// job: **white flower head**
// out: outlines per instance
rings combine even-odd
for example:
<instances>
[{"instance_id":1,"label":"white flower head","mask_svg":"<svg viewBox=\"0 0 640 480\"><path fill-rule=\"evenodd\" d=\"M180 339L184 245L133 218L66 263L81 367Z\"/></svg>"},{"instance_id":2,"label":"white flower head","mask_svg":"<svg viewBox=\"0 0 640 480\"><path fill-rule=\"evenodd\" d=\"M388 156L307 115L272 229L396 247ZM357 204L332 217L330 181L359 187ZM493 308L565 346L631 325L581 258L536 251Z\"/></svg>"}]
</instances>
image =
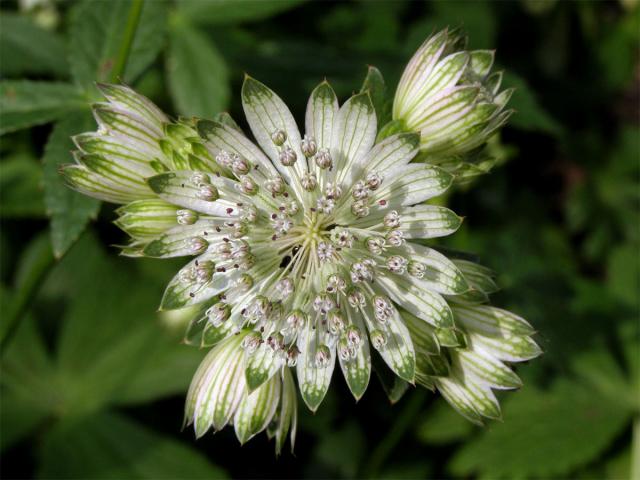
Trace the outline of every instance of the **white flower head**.
<instances>
[{"instance_id":1,"label":"white flower head","mask_svg":"<svg viewBox=\"0 0 640 480\"><path fill-rule=\"evenodd\" d=\"M449 155L477 145L479 137L467 134L465 121L446 115L447 128L426 114L438 98L447 103L461 82L474 82L474 101L457 104L471 122L482 102L496 106L498 94L486 91L488 65L480 66L483 55L473 52L451 58L451 36L445 31L427 42L411 62L400 83L393 112L411 129L376 140L380 127L368 92L357 93L341 105L326 80L314 89L309 99L302 133L280 96L258 81L246 76L242 90L242 103L255 143L233 124L206 120L170 121L154 104L124 85L101 86L108 101L95 107L99 131L76 136L76 163L63 170L70 185L89 195L120 204L118 223L133 239L124 254L158 258L193 257L169 283L161 303L162 310L199 306L199 313L190 325L188 337L212 349L194 377L187 399L186 422L194 424L198 436L232 422L241 442L274 424L278 451L290 427L295 430L295 397L291 369L295 370L302 399L313 412L322 404L337 362L356 400L364 394L370 380L372 346L393 373L406 382L438 389L456 409L475 422L494 417L498 407L491 388L514 388L517 379L506 363L529 359L540 353L528 324L513 314L485 305L493 281L484 268L469 262L452 261L422 241L451 234L461 225L461 218L445 207L424 203L449 189L453 175L429 163L412 162L420 150L443 152L445 136ZM494 107L492 117L476 117L484 129L501 121Z\"/></svg>"}]
</instances>

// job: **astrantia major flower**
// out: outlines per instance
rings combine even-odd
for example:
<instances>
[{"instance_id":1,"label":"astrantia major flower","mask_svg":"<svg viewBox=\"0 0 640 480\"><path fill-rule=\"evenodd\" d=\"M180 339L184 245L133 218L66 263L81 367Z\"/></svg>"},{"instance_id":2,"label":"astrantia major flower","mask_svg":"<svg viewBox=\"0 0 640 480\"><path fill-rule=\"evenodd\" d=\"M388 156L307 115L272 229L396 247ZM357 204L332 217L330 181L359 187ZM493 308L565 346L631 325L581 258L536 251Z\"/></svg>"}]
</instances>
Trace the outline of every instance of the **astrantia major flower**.
<instances>
[{"instance_id":1,"label":"astrantia major flower","mask_svg":"<svg viewBox=\"0 0 640 480\"><path fill-rule=\"evenodd\" d=\"M448 190L456 177L429 159L459 157L482 144L503 120L496 79L487 73L491 62L476 52L450 53L455 43L445 31L428 40L411 61L401 81L394 108L396 126L380 130L369 92L357 93L341 105L326 80L316 87L309 98L303 132L282 100L264 84L246 76L242 90L242 103L255 143L225 114L215 120L171 120L147 99L123 85L101 85L106 101L93 107L99 130L76 136L76 164L63 169L69 184L86 194L119 204L117 224L132 237L124 254L158 258L193 257L169 283L161 303L161 309L193 308L196 313L186 335L190 342L212 348L197 371L188 394L185 419L200 434L232 423L241 442L264 430L275 438L279 452L290 429L294 438L297 414L293 371L304 402L313 412L322 404L337 365L355 398L359 400L369 385L373 357L378 357L406 385L415 383L440 392L462 414L475 423L501 415L493 389L516 389L521 382L508 365L539 355L530 325L515 314L486 305L496 287L489 270L471 261L450 258L428 246L428 240L453 233L462 221L451 209L424 203ZM455 92L471 90L475 95L462 101Z\"/></svg>"}]
</instances>

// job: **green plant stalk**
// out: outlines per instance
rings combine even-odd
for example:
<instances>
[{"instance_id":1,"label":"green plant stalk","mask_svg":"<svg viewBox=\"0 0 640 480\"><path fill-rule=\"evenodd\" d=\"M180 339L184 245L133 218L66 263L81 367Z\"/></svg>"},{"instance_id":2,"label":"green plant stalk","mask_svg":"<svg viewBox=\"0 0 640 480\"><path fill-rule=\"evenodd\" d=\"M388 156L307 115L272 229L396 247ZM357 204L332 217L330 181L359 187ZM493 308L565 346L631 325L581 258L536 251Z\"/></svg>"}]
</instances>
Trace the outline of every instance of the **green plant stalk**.
<instances>
[{"instance_id":1,"label":"green plant stalk","mask_svg":"<svg viewBox=\"0 0 640 480\"><path fill-rule=\"evenodd\" d=\"M28 271L21 282L16 286L16 293L5 312L3 307L3 315L4 319L0 325L0 355L4 355L7 346L18 328L20 319L24 316L25 311L39 290L48 273L55 263L55 259L52 250L48 237L42 237L44 241L37 239L33 254L32 262Z\"/></svg>"},{"instance_id":2,"label":"green plant stalk","mask_svg":"<svg viewBox=\"0 0 640 480\"><path fill-rule=\"evenodd\" d=\"M640 480L640 415L637 414L634 419L633 426L632 448L631 455L631 463L630 480Z\"/></svg>"},{"instance_id":3,"label":"green plant stalk","mask_svg":"<svg viewBox=\"0 0 640 480\"><path fill-rule=\"evenodd\" d=\"M421 409L426 397L425 389L417 389L413 393L392 427L373 451L366 463L362 469L362 478L377 478L381 467L410 427Z\"/></svg>"},{"instance_id":4,"label":"green plant stalk","mask_svg":"<svg viewBox=\"0 0 640 480\"><path fill-rule=\"evenodd\" d=\"M117 58L110 76L110 81L114 83L118 82L124 73L140 19L142 10L144 4L144 0L132 0L128 16L125 30L120 47Z\"/></svg>"}]
</instances>

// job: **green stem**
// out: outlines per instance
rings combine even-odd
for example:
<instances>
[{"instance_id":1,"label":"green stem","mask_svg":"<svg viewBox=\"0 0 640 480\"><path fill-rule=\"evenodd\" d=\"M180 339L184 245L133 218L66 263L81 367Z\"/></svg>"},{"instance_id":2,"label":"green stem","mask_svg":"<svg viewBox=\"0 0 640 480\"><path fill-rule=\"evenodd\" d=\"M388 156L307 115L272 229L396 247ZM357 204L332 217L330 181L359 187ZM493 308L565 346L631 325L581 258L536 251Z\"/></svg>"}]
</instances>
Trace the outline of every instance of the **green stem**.
<instances>
[{"instance_id":1,"label":"green stem","mask_svg":"<svg viewBox=\"0 0 640 480\"><path fill-rule=\"evenodd\" d=\"M110 80L113 83L117 82L124 73L140 18L144 2L144 0L132 0L122 41L113 69L111 73Z\"/></svg>"},{"instance_id":2,"label":"green stem","mask_svg":"<svg viewBox=\"0 0 640 480\"><path fill-rule=\"evenodd\" d=\"M634 420L633 427L632 449L631 454L631 465L630 480L640 480L640 415L637 415Z\"/></svg>"},{"instance_id":3,"label":"green stem","mask_svg":"<svg viewBox=\"0 0 640 480\"><path fill-rule=\"evenodd\" d=\"M28 269L23 276L23 278L17 280L15 288L15 296L5 312L4 320L0 325L0 355L3 355L11 339L17 330L21 319L24 315L25 311L39 290L49 271L55 263L55 259L53 255L48 236L44 235L36 238L25 254L28 258Z\"/></svg>"},{"instance_id":4,"label":"green stem","mask_svg":"<svg viewBox=\"0 0 640 480\"><path fill-rule=\"evenodd\" d=\"M377 478L379 474L380 469L409 428L414 424L416 417L420 411L425 400L426 396L424 389L420 389L415 391L400 414L394 422L392 427L373 451L363 469L362 478Z\"/></svg>"}]
</instances>

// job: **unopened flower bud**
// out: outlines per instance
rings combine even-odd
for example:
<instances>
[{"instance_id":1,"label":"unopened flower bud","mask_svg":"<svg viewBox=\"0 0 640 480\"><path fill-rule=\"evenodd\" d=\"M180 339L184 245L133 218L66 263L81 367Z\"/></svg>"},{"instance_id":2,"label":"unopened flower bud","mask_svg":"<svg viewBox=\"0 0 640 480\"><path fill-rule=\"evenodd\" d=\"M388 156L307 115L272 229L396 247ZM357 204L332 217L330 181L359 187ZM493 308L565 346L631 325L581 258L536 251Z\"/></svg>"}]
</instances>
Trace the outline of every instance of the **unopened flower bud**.
<instances>
[{"instance_id":1,"label":"unopened flower bud","mask_svg":"<svg viewBox=\"0 0 640 480\"><path fill-rule=\"evenodd\" d=\"M202 172L194 172L191 177L190 179L191 183L197 186L199 186L203 184L210 184L210 177L206 174Z\"/></svg>"},{"instance_id":2,"label":"unopened flower bud","mask_svg":"<svg viewBox=\"0 0 640 480\"><path fill-rule=\"evenodd\" d=\"M195 223L198 219L198 214L192 210L186 209L181 209L176 211L177 223L181 225L191 225Z\"/></svg>"},{"instance_id":3,"label":"unopened flower bud","mask_svg":"<svg viewBox=\"0 0 640 480\"><path fill-rule=\"evenodd\" d=\"M232 165L232 170L235 175L239 176L245 175L250 171L251 167L250 163L245 159L236 154L231 157L233 158Z\"/></svg>"},{"instance_id":4,"label":"unopened flower bud","mask_svg":"<svg viewBox=\"0 0 640 480\"><path fill-rule=\"evenodd\" d=\"M351 347L357 348L362 341L362 334L359 328L354 325L350 325L346 331L346 337L348 342Z\"/></svg>"},{"instance_id":5,"label":"unopened flower bud","mask_svg":"<svg viewBox=\"0 0 640 480\"><path fill-rule=\"evenodd\" d=\"M240 184L239 182L240 189L243 193L250 196L255 195L258 191L258 185L249 177L245 175L240 177Z\"/></svg>"},{"instance_id":6,"label":"unopened flower bud","mask_svg":"<svg viewBox=\"0 0 640 480\"><path fill-rule=\"evenodd\" d=\"M274 144L278 146L282 146L287 139L287 135L285 131L280 129L278 129L272 133L271 138Z\"/></svg>"},{"instance_id":7,"label":"unopened flower bud","mask_svg":"<svg viewBox=\"0 0 640 480\"><path fill-rule=\"evenodd\" d=\"M212 185L204 183L200 183L198 187L196 194L197 198L206 201L212 202L218 199L219 195L218 191L216 187Z\"/></svg>"},{"instance_id":8,"label":"unopened flower bud","mask_svg":"<svg viewBox=\"0 0 640 480\"><path fill-rule=\"evenodd\" d=\"M408 273L412 276L418 278L423 278L426 272L426 267L423 263L415 261L409 261L407 268Z\"/></svg>"},{"instance_id":9,"label":"unopened flower bud","mask_svg":"<svg viewBox=\"0 0 640 480\"><path fill-rule=\"evenodd\" d=\"M393 255L387 259L387 265L390 271L394 273L401 274L405 273L407 264L407 260L403 257L398 255Z\"/></svg>"},{"instance_id":10,"label":"unopened flower bud","mask_svg":"<svg viewBox=\"0 0 640 480\"><path fill-rule=\"evenodd\" d=\"M216 163L225 168L231 168L232 163L232 159L230 154L226 151L222 150L215 156Z\"/></svg>"},{"instance_id":11,"label":"unopened flower bud","mask_svg":"<svg viewBox=\"0 0 640 480\"><path fill-rule=\"evenodd\" d=\"M229 305L223 302L218 302L208 309L206 312L207 317L209 321L214 327L218 327L227 320L230 316L230 309Z\"/></svg>"},{"instance_id":12,"label":"unopened flower bud","mask_svg":"<svg viewBox=\"0 0 640 480\"><path fill-rule=\"evenodd\" d=\"M351 359L351 348L346 338L341 338L337 346L337 352L338 356L342 361L346 361Z\"/></svg>"},{"instance_id":13,"label":"unopened flower bud","mask_svg":"<svg viewBox=\"0 0 640 480\"><path fill-rule=\"evenodd\" d=\"M294 291L294 283L291 278L282 278L277 284L276 287L276 292L280 298L284 300L288 298Z\"/></svg>"},{"instance_id":14,"label":"unopened flower bud","mask_svg":"<svg viewBox=\"0 0 640 480\"><path fill-rule=\"evenodd\" d=\"M374 330L370 332L370 337L371 343L376 350L380 350L383 349L387 342L387 338L383 332L379 330Z\"/></svg>"},{"instance_id":15,"label":"unopened flower bud","mask_svg":"<svg viewBox=\"0 0 640 480\"><path fill-rule=\"evenodd\" d=\"M327 183L327 184L325 188L325 193L326 197L333 200L335 199L339 199L342 195L342 188L338 184L331 182Z\"/></svg>"},{"instance_id":16,"label":"unopened flower bud","mask_svg":"<svg viewBox=\"0 0 640 480\"><path fill-rule=\"evenodd\" d=\"M343 278L336 274L333 274L328 277L326 291L329 293L343 292L346 287L346 283Z\"/></svg>"},{"instance_id":17,"label":"unopened flower bud","mask_svg":"<svg viewBox=\"0 0 640 480\"><path fill-rule=\"evenodd\" d=\"M327 149L320 149L314 157L317 166L322 169L332 168L332 159L331 155Z\"/></svg>"},{"instance_id":18,"label":"unopened flower bud","mask_svg":"<svg viewBox=\"0 0 640 480\"><path fill-rule=\"evenodd\" d=\"M317 349L315 356L315 363L318 368L322 368L328 365L331 358L331 352L328 346L321 344Z\"/></svg>"},{"instance_id":19,"label":"unopened flower bud","mask_svg":"<svg viewBox=\"0 0 640 480\"><path fill-rule=\"evenodd\" d=\"M357 181L354 185L352 191L352 197L356 200L361 200L367 198L369 195L369 189L367 185L362 181Z\"/></svg>"},{"instance_id":20,"label":"unopened flower bud","mask_svg":"<svg viewBox=\"0 0 640 480\"><path fill-rule=\"evenodd\" d=\"M394 247L398 247L404 244L404 235L402 231L398 230L393 230L389 232L385 237L386 243Z\"/></svg>"},{"instance_id":21,"label":"unopened flower bud","mask_svg":"<svg viewBox=\"0 0 640 480\"><path fill-rule=\"evenodd\" d=\"M298 331L303 327L305 320L305 316L303 312L299 310L294 310L286 317L285 322L286 326L289 331L294 333Z\"/></svg>"},{"instance_id":22,"label":"unopened flower bud","mask_svg":"<svg viewBox=\"0 0 640 480\"><path fill-rule=\"evenodd\" d=\"M365 182L366 184L370 190L374 191L378 189L382 183L383 179L381 175L376 172L370 172L365 178Z\"/></svg>"},{"instance_id":23,"label":"unopened flower bud","mask_svg":"<svg viewBox=\"0 0 640 480\"><path fill-rule=\"evenodd\" d=\"M271 335L267 338L267 345L275 352L279 351L284 350L285 346L284 338L281 333L276 332Z\"/></svg>"},{"instance_id":24,"label":"unopened flower bud","mask_svg":"<svg viewBox=\"0 0 640 480\"><path fill-rule=\"evenodd\" d=\"M370 252L375 255L379 255L382 253L384 245L384 240L379 237L370 237L365 240L366 247Z\"/></svg>"},{"instance_id":25,"label":"unopened flower bud","mask_svg":"<svg viewBox=\"0 0 640 480\"><path fill-rule=\"evenodd\" d=\"M268 191L274 195L282 194L284 191L284 182L280 176L276 176L269 179L264 183L265 187Z\"/></svg>"},{"instance_id":26,"label":"unopened flower bud","mask_svg":"<svg viewBox=\"0 0 640 480\"><path fill-rule=\"evenodd\" d=\"M305 157L309 158L315 155L317 151L317 145L314 137L309 136L305 135L301 143L301 149Z\"/></svg>"},{"instance_id":27,"label":"unopened flower bud","mask_svg":"<svg viewBox=\"0 0 640 480\"><path fill-rule=\"evenodd\" d=\"M287 365L290 367L294 367L297 363L298 357L300 353L299 349L294 344L287 352Z\"/></svg>"},{"instance_id":28,"label":"unopened flower bud","mask_svg":"<svg viewBox=\"0 0 640 480\"><path fill-rule=\"evenodd\" d=\"M215 263L210 260L206 260L198 262L195 268L196 276L196 281L201 284L210 282L215 271Z\"/></svg>"},{"instance_id":29,"label":"unopened flower bud","mask_svg":"<svg viewBox=\"0 0 640 480\"><path fill-rule=\"evenodd\" d=\"M396 228L400 226L400 217L397 211L394 210L387 213L384 217L383 224L384 222L385 227L390 228Z\"/></svg>"},{"instance_id":30,"label":"unopened flower bud","mask_svg":"<svg viewBox=\"0 0 640 480\"><path fill-rule=\"evenodd\" d=\"M204 253L207 249L209 244L208 241L201 237L192 237L187 240L187 248L189 249L189 253L193 255L198 255Z\"/></svg>"},{"instance_id":31,"label":"unopened flower bud","mask_svg":"<svg viewBox=\"0 0 640 480\"><path fill-rule=\"evenodd\" d=\"M262 342L261 336L257 332L253 331L246 335L243 339L241 345L247 352L247 353L251 354L255 352Z\"/></svg>"},{"instance_id":32,"label":"unopened flower bud","mask_svg":"<svg viewBox=\"0 0 640 480\"><path fill-rule=\"evenodd\" d=\"M361 218L368 216L370 212L368 205L366 200L358 200L352 204L351 211L356 217Z\"/></svg>"},{"instance_id":33,"label":"unopened flower bud","mask_svg":"<svg viewBox=\"0 0 640 480\"><path fill-rule=\"evenodd\" d=\"M353 308L364 307L366 304L366 299L363 293L357 288L353 288L348 291L347 298L349 303Z\"/></svg>"},{"instance_id":34,"label":"unopened flower bud","mask_svg":"<svg viewBox=\"0 0 640 480\"><path fill-rule=\"evenodd\" d=\"M333 310L327 315L328 328L329 332L334 335L338 335L345 328L345 324L344 320L342 316L338 310Z\"/></svg>"},{"instance_id":35,"label":"unopened flower bud","mask_svg":"<svg viewBox=\"0 0 640 480\"><path fill-rule=\"evenodd\" d=\"M285 146L279 154L279 159L283 166L293 166L297 160L297 156L294 150L290 146Z\"/></svg>"},{"instance_id":36,"label":"unopened flower bud","mask_svg":"<svg viewBox=\"0 0 640 480\"><path fill-rule=\"evenodd\" d=\"M307 191L312 191L316 188L317 184L317 178L315 174L310 172L305 172L301 180L301 184L303 188Z\"/></svg>"}]
</instances>

